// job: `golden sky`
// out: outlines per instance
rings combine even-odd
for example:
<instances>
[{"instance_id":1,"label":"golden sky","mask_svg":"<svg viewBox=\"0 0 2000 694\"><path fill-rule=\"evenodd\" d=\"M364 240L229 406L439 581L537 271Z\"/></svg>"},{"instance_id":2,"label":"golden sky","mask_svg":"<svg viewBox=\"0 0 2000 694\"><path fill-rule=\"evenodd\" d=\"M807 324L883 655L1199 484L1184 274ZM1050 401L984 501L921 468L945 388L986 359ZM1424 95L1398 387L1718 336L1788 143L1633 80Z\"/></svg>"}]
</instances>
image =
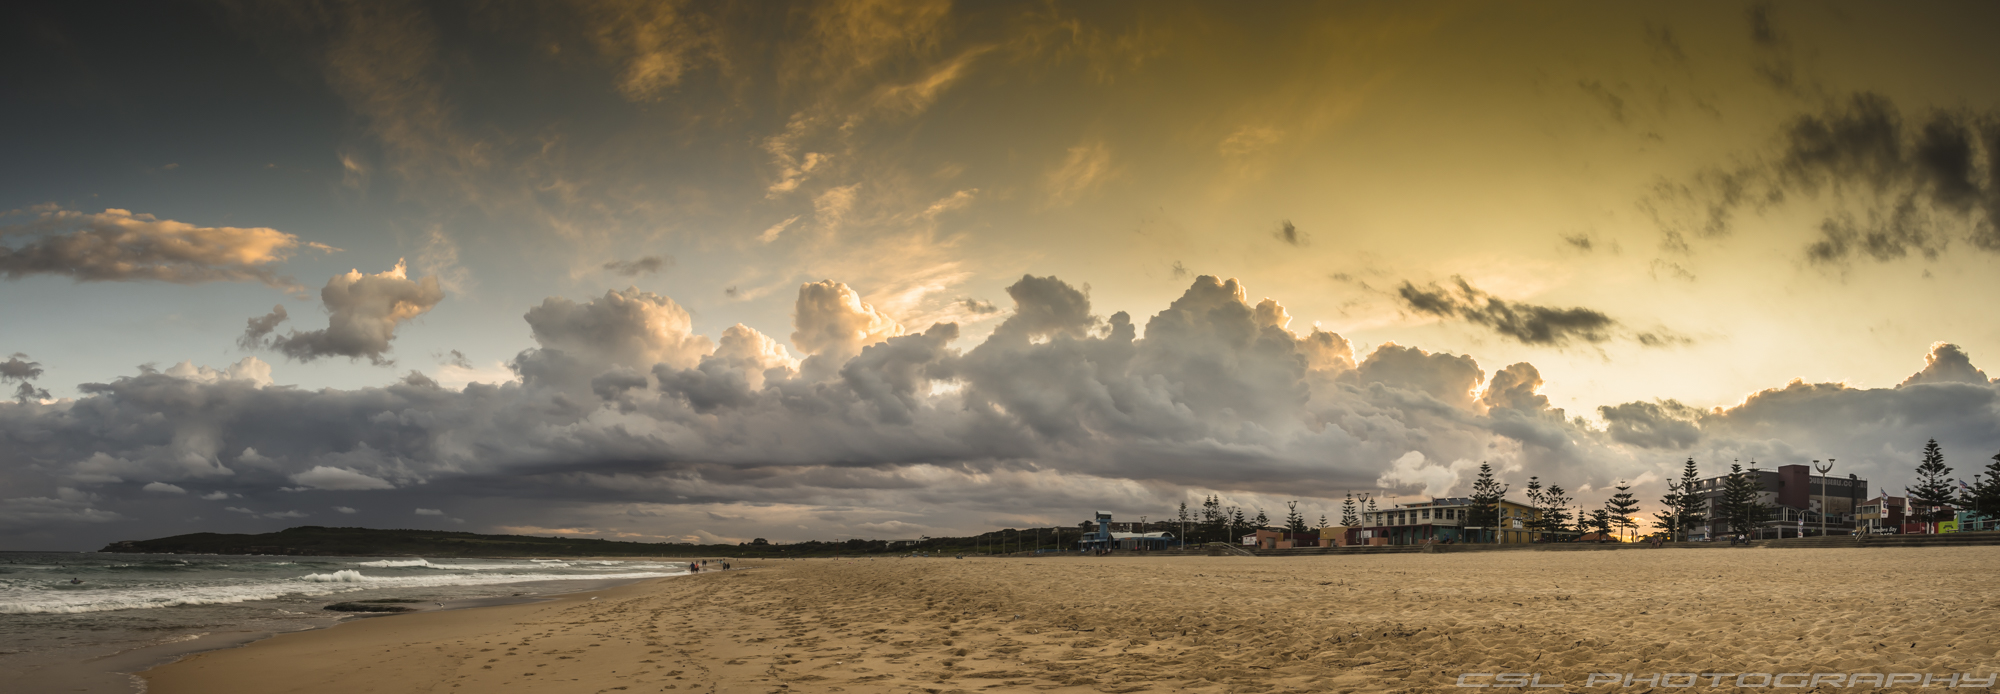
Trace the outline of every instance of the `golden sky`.
<instances>
[{"instance_id":1,"label":"golden sky","mask_svg":"<svg viewBox=\"0 0 2000 694\"><path fill-rule=\"evenodd\" d=\"M534 519L506 526L672 537L942 534L999 525L1060 522L1099 505L1146 514L1213 491L1250 506L1379 486L1407 496L1464 492L1466 466L1491 458L1518 483L1533 473L1590 493L1636 478L1647 495L1688 456L1715 472L1735 458L1783 465L1831 455L1897 490L1927 437L1983 461L2000 443L1981 357L2000 352L2000 328L1977 298L2000 291L2000 70L1989 3L1469 3L1342 4L821 2L783 3L570 2L530 5L151 3L108 25L57 3L8 9L0 235L1 319L18 399L0 418L19 443L0 476L23 490L0 520L64 542L126 532L135 518L194 516L200 493L264 501L188 525L215 529L348 495L383 497L371 520L426 484L480 528L536 493ZM118 424L164 407L147 379L170 379L219 403L285 385L344 404L296 402L295 438L254 445L257 416L228 408L150 428ZM491 480L523 472L568 476L573 491L528 493ZM428 382L436 398L390 392Z\"/></svg>"}]
</instances>

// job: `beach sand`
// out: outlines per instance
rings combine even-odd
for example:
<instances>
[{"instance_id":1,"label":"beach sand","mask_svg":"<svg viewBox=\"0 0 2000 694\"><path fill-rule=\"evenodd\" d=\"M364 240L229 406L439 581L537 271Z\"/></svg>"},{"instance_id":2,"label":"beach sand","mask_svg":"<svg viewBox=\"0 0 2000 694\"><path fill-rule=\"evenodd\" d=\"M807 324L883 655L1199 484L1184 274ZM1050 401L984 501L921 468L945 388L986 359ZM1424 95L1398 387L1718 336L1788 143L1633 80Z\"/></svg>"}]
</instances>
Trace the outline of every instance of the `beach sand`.
<instances>
[{"instance_id":1,"label":"beach sand","mask_svg":"<svg viewBox=\"0 0 2000 694\"><path fill-rule=\"evenodd\" d=\"M934 692L967 691L1139 692L1452 691L1460 673L1527 672L1580 691L1590 673L1987 673L2000 664L1999 547L1876 549L1679 548L1573 552L1522 551L1282 558L1166 557L744 561L747 569L662 579L540 603L368 619L195 656L143 674L156 694L296 692Z\"/></svg>"}]
</instances>

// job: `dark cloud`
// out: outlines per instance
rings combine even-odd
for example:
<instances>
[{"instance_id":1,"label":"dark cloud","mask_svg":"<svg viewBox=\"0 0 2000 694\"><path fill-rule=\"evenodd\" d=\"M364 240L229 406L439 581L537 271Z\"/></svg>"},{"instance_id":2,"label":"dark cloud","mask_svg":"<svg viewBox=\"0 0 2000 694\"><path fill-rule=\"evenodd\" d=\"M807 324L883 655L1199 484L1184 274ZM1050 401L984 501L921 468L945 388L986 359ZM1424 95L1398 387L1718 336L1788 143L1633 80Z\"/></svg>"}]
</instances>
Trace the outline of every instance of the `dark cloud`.
<instances>
[{"instance_id":1,"label":"dark cloud","mask_svg":"<svg viewBox=\"0 0 2000 694\"><path fill-rule=\"evenodd\" d=\"M33 221L0 227L0 240L15 238L27 239L21 243L0 243L0 274L11 280L38 274L67 276L77 281L158 281L187 284L221 281L257 281L277 288L296 288L296 283L275 273L273 267L302 246L330 251L335 249L316 243L302 243L296 236L269 228L204 227L114 208L93 214L42 206L30 210L37 216Z\"/></svg>"},{"instance_id":2,"label":"dark cloud","mask_svg":"<svg viewBox=\"0 0 2000 694\"><path fill-rule=\"evenodd\" d=\"M281 323L288 319L288 311L281 305L275 305L272 311L264 316L247 319L246 331L238 338L238 345L247 350L252 349L258 349L264 346L266 339L277 327Z\"/></svg>"},{"instance_id":3,"label":"dark cloud","mask_svg":"<svg viewBox=\"0 0 2000 694\"><path fill-rule=\"evenodd\" d=\"M1597 343L1610 339L1618 322L1601 312L1583 308L1558 308L1506 301L1477 289L1461 278L1454 278L1455 290L1434 284L1420 288L1407 281L1398 289L1398 297L1413 311L1443 318L1455 318L1485 326L1500 334L1525 344L1559 346L1575 341Z\"/></svg>"},{"instance_id":4,"label":"dark cloud","mask_svg":"<svg viewBox=\"0 0 2000 694\"><path fill-rule=\"evenodd\" d=\"M1750 38L1757 55L1753 69L1757 76L1774 89L1783 92L1794 93L1798 91L1797 78L1789 42L1776 26L1772 17L1772 6L1768 3L1759 3L1751 6L1747 11L1747 16Z\"/></svg>"},{"instance_id":5,"label":"dark cloud","mask_svg":"<svg viewBox=\"0 0 2000 694\"><path fill-rule=\"evenodd\" d=\"M411 280L407 278L405 265L400 261L391 271L366 276L357 270L333 277L321 291L322 304L329 314L329 325L325 329L302 332L294 331L282 336L272 334L278 324L289 317L281 305L268 315L250 318L239 343L247 348L263 347L273 349L304 363L323 357L369 358L373 364L386 365L394 362L386 357L399 326L427 312L444 299L444 295L435 276Z\"/></svg>"},{"instance_id":6,"label":"dark cloud","mask_svg":"<svg viewBox=\"0 0 2000 694\"><path fill-rule=\"evenodd\" d=\"M1771 20L1771 6L1767 3L1758 3L1752 5L1747 11L1751 39L1756 45L1766 47L1776 47L1783 44L1783 40Z\"/></svg>"},{"instance_id":7,"label":"dark cloud","mask_svg":"<svg viewBox=\"0 0 2000 694\"><path fill-rule=\"evenodd\" d=\"M1310 244L1310 235L1301 231L1289 220L1281 220L1278 229L1273 232L1274 238L1295 247L1304 247Z\"/></svg>"},{"instance_id":8,"label":"dark cloud","mask_svg":"<svg viewBox=\"0 0 2000 694\"><path fill-rule=\"evenodd\" d=\"M616 260L605 263L602 268L615 274L626 276L636 276L655 273L675 266L676 262L672 256L646 256L633 260Z\"/></svg>"},{"instance_id":9,"label":"dark cloud","mask_svg":"<svg viewBox=\"0 0 2000 694\"><path fill-rule=\"evenodd\" d=\"M1578 87L1604 108L1614 121L1622 124L1626 122L1626 103L1624 97L1595 80L1578 80Z\"/></svg>"},{"instance_id":10,"label":"dark cloud","mask_svg":"<svg viewBox=\"0 0 2000 694\"><path fill-rule=\"evenodd\" d=\"M959 305L972 313L980 315L986 315L995 313L999 310L995 305L990 302L969 298L963 298L958 301Z\"/></svg>"},{"instance_id":11,"label":"dark cloud","mask_svg":"<svg viewBox=\"0 0 2000 694\"><path fill-rule=\"evenodd\" d=\"M1685 65L1688 56L1671 28L1646 22L1644 26L1647 44L1653 48L1655 56L1663 62L1675 65Z\"/></svg>"},{"instance_id":12,"label":"dark cloud","mask_svg":"<svg viewBox=\"0 0 2000 694\"><path fill-rule=\"evenodd\" d=\"M1607 423L1609 435L1616 441L1650 449L1685 449L1699 441L1700 435L1699 423L1701 412L1673 400L1663 400L1654 402L1635 402L1598 408L1599 415Z\"/></svg>"},{"instance_id":13,"label":"dark cloud","mask_svg":"<svg viewBox=\"0 0 2000 694\"><path fill-rule=\"evenodd\" d=\"M1594 244L1589 234L1566 235L1561 237L1564 242L1573 247L1586 252L1594 251Z\"/></svg>"},{"instance_id":14,"label":"dark cloud","mask_svg":"<svg viewBox=\"0 0 2000 694\"><path fill-rule=\"evenodd\" d=\"M0 466L9 476L0 519L10 538L54 538L77 545L160 533L154 517L229 517L190 530L276 529L294 509L343 508L342 523L405 524L412 508L445 509L472 529L539 527L716 539L711 513L732 518L729 531L785 538L871 536L891 522L961 533L971 519L1007 516L1066 523L1075 509L1165 510L1204 492L1247 507L1282 508L1283 499L1306 499L1313 513L1334 509L1344 489L1384 487L1403 493L1463 491L1467 472L1483 459L1580 489L1654 470L1650 451L1673 449L1677 457L1767 456L1921 421L1951 442L1996 443L1993 384L1930 381L1887 391L1800 385L1759 394L1734 410L1699 415L1663 402L1607 407L1602 431L1549 405L1538 368L1523 362L1488 373L1471 357L1387 344L1358 360L1346 338L1319 329L1293 334L1286 309L1274 299L1254 299L1238 281L1202 276L1141 326L1128 314L1097 315L1084 288L1053 277L1024 276L1007 290L1013 305L990 338L961 348L956 324L903 332L838 281L801 285L794 343L822 366L808 369L778 340L738 324L712 340L694 333L672 299L628 288L583 301L549 298L524 316L537 345L514 359L519 381L448 389L414 372L379 387L305 390L273 384L269 366L252 357L220 370L185 363L80 387L81 398L50 403L0 403Z\"/></svg>"},{"instance_id":15,"label":"dark cloud","mask_svg":"<svg viewBox=\"0 0 2000 694\"><path fill-rule=\"evenodd\" d=\"M14 398L23 404L49 398L50 394L47 390L36 387L32 382L44 373L39 362L29 361L28 355L21 353L13 353L6 362L0 362L0 383L12 382L16 383Z\"/></svg>"},{"instance_id":16,"label":"dark cloud","mask_svg":"<svg viewBox=\"0 0 2000 694\"><path fill-rule=\"evenodd\" d=\"M1187 278L1192 274L1184 265L1181 261L1176 260L1170 267L1170 273L1173 279L1178 280L1183 280Z\"/></svg>"},{"instance_id":17,"label":"dark cloud","mask_svg":"<svg viewBox=\"0 0 2000 694\"><path fill-rule=\"evenodd\" d=\"M1655 196L1656 203L1683 206L1682 214L1656 214L1669 250L1688 252L1688 233L1707 238L1729 234L1741 209L1763 210L1796 199L1830 199L1836 207L1818 225L1818 237L1804 248L1805 259L1817 265L1841 266L1859 257L1884 262L1915 256L1936 260L1957 240L1989 252L2000 252L2000 180L1991 173L2000 162L2000 113L1934 109L1911 124L1893 102L1882 95L1864 92L1848 96L1818 112L1800 115L1782 126L1779 149L1766 159L1730 169L1710 169L1687 184L1664 184Z\"/></svg>"}]
</instances>

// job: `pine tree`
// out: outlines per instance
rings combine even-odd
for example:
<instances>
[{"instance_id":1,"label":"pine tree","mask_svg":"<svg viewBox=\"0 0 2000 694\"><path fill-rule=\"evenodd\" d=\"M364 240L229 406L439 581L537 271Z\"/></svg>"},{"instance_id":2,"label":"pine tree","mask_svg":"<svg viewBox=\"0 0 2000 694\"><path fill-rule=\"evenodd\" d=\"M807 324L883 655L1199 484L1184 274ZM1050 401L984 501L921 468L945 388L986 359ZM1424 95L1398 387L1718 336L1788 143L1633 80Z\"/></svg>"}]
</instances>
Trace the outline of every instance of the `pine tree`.
<instances>
[{"instance_id":1,"label":"pine tree","mask_svg":"<svg viewBox=\"0 0 2000 694\"><path fill-rule=\"evenodd\" d=\"M1539 510L1545 505L1545 500L1542 486L1537 476L1530 476L1526 491L1526 495L1532 506ZM1538 534L1544 531L1543 525L1547 521L1538 515L1531 520L1528 525L1530 530Z\"/></svg>"},{"instance_id":2,"label":"pine tree","mask_svg":"<svg viewBox=\"0 0 2000 694\"><path fill-rule=\"evenodd\" d=\"M1560 485L1551 484L1542 494L1542 504L1537 524L1547 532L1556 532L1566 530L1570 519L1568 508L1571 499Z\"/></svg>"},{"instance_id":3,"label":"pine tree","mask_svg":"<svg viewBox=\"0 0 2000 694\"><path fill-rule=\"evenodd\" d=\"M1630 485L1621 480L1615 488L1617 493L1605 502L1605 510L1610 517L1613 525L1620 529L1631 529L1636 530L1637 524L1631 517L1638 511L1638 505L1634 497L1630 492Z\"/></svg>"},{"instance_id":4,"label":"pine tree","mask_svg":"<svg viewBox=\"0 0 2000 694\"><path fill-rule=\"evenodd\" d=\"M1587 523L1588 527L1599 534L1600 538L1609 534L1614 521L1609 511L1603 508L1599 508L1592 511L1589 515Z\"/></svg>"},{"instance_id":5,"label":"pine tree","mask_svg":"<svg viewBox=\"0 0 2000 694\"><path fill-rule=\"evenodd\" d=\"M1471 503L1469 525L1494 529L1493 541L1498 542L1499 536L1497 529L1499 522L1499 503L1504 497L1505 489L1494 479L1490 465L1482 461L1478 476L1475 481L1470 499Z\"/></svg>"},{"instance_id":6,"label":"pine tree","mask_svg":"<svg viewBox=\"0 0 2000 694\"><path fill-rule=\"evenodd\" d=\"M1323 513L1319 518L1317 527L1322 528L1329 527L1329 517Z\"/></svg>"},{"instance_id":7,"label":"pine tree","mask_svg":"<svg viewBox=\"0 0 2000 694\"><path fill-rule=\"evenodd\" d=\"M1307 522L1297 509L1298 502L1295 500L1288 502L1288 515L1286 521L1287 532L1302 534L1308 531Z\"/></svg>"},{"instance_id":8,"label":"pine tree","mask_svg":"<svg viewBox=\"0 0 2000 694\"><path fill-rule=\"evenodd\" d=\"M1700 478L1698 468L1693 459L1689 457L1684 466L1683 473L1678 483L1674 485L1676 503L1672 506L1675 517L1675 524L1681 534L1680 539L1685 540L1688 533L1705 522L1706 508L1706 499L1698 489Z\"/></svg>"},{"instance_id":9,"label":"pine tree","mask_svg":"<svg viewBox=\"0 0 2000 694\"><path fill-rule=\"evenodd\" d=\"M1754 467L1748 472L1744 471L1740 464L1732 463L1730 473L1726 476L1721 504L1722 519L1731 533L1750 533L1765 517L1765 509L1759 496L1763 489L1759 475Z\"/></svg>"},{"instance_id":10,"label":"pine tree","mask_svg":"<svg viewBox=\"0 0 2000 694\"><path fill-rule=\"evenodd\" d=\"M1227 520L1217 496L1211 494L1204 502L1201 515L1204 536L1208 542L1224 542L1229 541L1229 534L1226 528Z\"/></svg>"},{"instance_id":11,"label":"pine tree","mask_svg":"<svg viewBox=\"0 0 2000 694\"><path fill-rule=\"evenodd\" d=\"M1269 520L1263 509L1259 508L1257 515L1253 521L1255 529L1260 530L1268 528L1269 524Z\"/></svg>"},{"instance_id":12,"label":"pine tree","mask_svg":"<svg viewBox=\"0 0 2000 694\"><path fill-rule=\"evenodd\" d=\"M1678 539L1680 528L1678 511L1682 504L1681 498L1682 494L1681 486L1673 481L1667 481L1667 492L1661 499L1663 510L1653 514L1654 520L1654 527L1665 532L1670 539Z\"/></svg>"},{"instance_id":13,"label":"pine tree","mask_svg":"<svg viewBox=\"0 0 2000 694\"><path fill-rule=\"evenodd\" d=\"M1931 439L1925 446L1922 459L1916 469L1918 483L1908 490L1912 512L1921 522L1933 523L1953 517L1951 507L1957 496L1948 478L1953 469L1945 465L1941 450L1935 439Z\"/></svg>"},{"instance_id":14,"label":"pine tree","mask_svg":"<svg viewBox=\"0 0 2000 694\"><path fill-rule=\"evenodd\" d=\"M1236 543L1249 527L1249 522L1243 510L1239 507L1229 507L1230 514L1229 519L1230 529L1227 541Z\"/></svg>"},{"instance_id":15,"label":"pine tree","mask_svg":"<svg viewBox=\"0 0 2000 694\"><path fill-rule=\"evenodd\" d=\"M1988 519L2000 514L2000 454L1995 454L1987 468L1983 480L1976 475L1972 493L1968 495L1964 501L1965 505ZM1990 525L1990 520L1986 522Z\"/></svg>"},{"instance_id":16,"label":"pine tree","mask_svg":"<svg viewBox=\"0 0 2000 694\"><path fill-rule=\"evenodd\" d=\"M1342 505L1341 518L1341 525L1344 527L1358 527L1360 523L1352 493L1350 491ZM2000 455L1996 455L1996 461L2000 461Z\"/></svg>"}]
</instances>

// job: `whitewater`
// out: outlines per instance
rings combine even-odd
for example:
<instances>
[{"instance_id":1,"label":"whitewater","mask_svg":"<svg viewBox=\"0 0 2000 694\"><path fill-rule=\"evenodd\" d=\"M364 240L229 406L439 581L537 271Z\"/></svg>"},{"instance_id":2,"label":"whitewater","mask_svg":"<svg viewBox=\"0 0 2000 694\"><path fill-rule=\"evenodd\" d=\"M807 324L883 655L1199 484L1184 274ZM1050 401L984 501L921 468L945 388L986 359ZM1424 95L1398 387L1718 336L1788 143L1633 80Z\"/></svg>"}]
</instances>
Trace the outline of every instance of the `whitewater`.
<instances>
[{"instance_id":1,"label":"whitewater","mask_svg":"<svg viewBox=\"0 0 2000 694\"><path fill-rule=\"evenodd\" d=\"M594 589L636 580L685 575L687 562L658 560L630 561L258 556L0 552L0 672L43 667L54 661L90 658L215 634L279 633L327 626L356 615L322 609L328 604L345 601L387 600L424 609L499 599L531 599L535 596Z\"/></svg>"}]
</instances>

